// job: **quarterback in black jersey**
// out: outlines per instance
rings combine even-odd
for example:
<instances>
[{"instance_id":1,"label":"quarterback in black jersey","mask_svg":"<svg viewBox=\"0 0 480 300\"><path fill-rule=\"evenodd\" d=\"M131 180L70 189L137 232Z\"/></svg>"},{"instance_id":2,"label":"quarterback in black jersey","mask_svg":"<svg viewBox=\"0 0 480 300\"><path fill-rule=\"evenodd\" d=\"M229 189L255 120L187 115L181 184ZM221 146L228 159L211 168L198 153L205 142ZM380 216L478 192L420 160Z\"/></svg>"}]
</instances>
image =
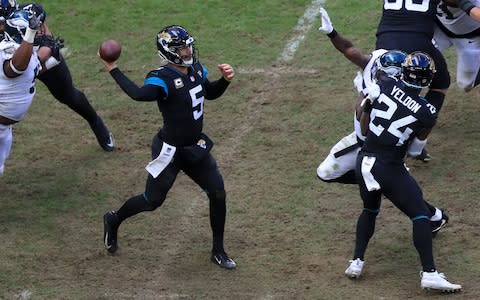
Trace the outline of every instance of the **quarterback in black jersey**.
<instances>
[{"instance_id":1,"label":"quarterback in black jersey","mask_svg":"<svg viewBox=\"0 0 480 300\"><path fill-rule=\"evenodd\" d=\"M380 94L377 98L365 104L365 112L361 115L369 120L361 125L366 125L366 139L357 158L356 173L360 189L360 195L363 201L363 210L358 219L356 233L356 242L353 258L345 272L348 277L356 278L361 275L364 264L364 257L369 240L374 234L376 218L380 210L382 194L387 198L398 208L409 217L413 224L413 237L414 245L419 255L422 266L421 281L421 287L425 289L434 289L450 291L456 291L461 289L461 285L449 283L444 276L436 271L432 249L432 235L429 218L429 211L425 203L421 189L404 165L404 158L407 153L415 155L421 152L431 128L435 125L437 114L435 107L419 96L421 89L429 85L434 73L434 64L432 59L426 54L422 52L414 52L406 56L403 64L400 79L389 77L379 82Z\"/></svg>"},{"instance_id":2,"label":"quarterback in black jersey","mask_svg":"<svg viewBox=\"0 0 480 300\"><path fill-rule=\"evenodd\" d=\"M235 75L233 68L227 64L220 64L218 67L223 76L215 81L209 81L207 69L197 60L194 45L194 39L182 26L172 25L164 28L158 33L156 38L158 53L167 64L148 73L143 86L139 87L122 73L115 62L102 61L113 78L126 94L136 101L156 101L163 118L163 126L152 140L152 161L147 166L148 175L145 192L129 199L116 211L109 211L104 216L104 245L111 254L117 250L117 230L122 221L140 212L154 210L162 205L179 172L182 171L186 174L206 192L209 199L211 228L213 233L212 262L226 269L236 268L236 263L226 254L224 247L224 229L226 214L226 196L223 179L218 169L216 161L210 152L213 143L203 132L203 114L204 100L216 99L222 95Z\"/></svg>"}]
</instances>

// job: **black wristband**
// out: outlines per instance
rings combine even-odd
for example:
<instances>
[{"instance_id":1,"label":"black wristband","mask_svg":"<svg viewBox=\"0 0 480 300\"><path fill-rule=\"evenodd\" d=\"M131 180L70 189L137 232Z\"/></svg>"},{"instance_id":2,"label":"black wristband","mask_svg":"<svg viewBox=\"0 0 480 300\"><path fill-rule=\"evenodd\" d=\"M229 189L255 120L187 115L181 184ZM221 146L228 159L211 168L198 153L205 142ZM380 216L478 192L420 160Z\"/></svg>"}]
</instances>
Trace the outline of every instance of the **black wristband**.
<instances>
[{"instance_id":1,"label":"black wristband","mask_svg":"<svg viewBox=\"0 0 480 300\"><path fill-rule=\"evenodd\" d=\"M334 29L333 28L332 32L328 33L327 36L331 39L335 38L338 34L338 32Z\"/></svg>"},{"instance_id":2,"label":"black wristband","mask_svg":"<svg viewBox=\"0 0 480 300\"><path fill-rule=\"evenodd\" d=\"M465 11L468 15L470 15L470 11L475 7L477 7L469 0L458 0L458 7Z\"/></svg>"}]
</instances>

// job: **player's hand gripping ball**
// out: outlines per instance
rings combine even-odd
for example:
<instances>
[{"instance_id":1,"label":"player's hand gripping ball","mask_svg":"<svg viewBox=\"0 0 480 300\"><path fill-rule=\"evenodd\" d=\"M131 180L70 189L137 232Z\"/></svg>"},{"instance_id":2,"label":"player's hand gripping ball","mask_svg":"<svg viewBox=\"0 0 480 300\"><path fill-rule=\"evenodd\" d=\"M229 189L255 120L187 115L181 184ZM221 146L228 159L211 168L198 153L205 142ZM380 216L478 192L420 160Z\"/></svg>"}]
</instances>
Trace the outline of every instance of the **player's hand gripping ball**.
<instances>
[{"instance_id":1,"label":"player's hand gripping ball","mask_svg":"<svg viewBox=\"0 0 480 300\"><path fill-rule=\"evenodd\" d=\"M112 62L116 61L120 57L121 51L121 45L117 41L112 39L108 39L108 40L103 41L99 48L98 52L100 57L104 60L108 62Z\"/></svg>"}]
</instances>

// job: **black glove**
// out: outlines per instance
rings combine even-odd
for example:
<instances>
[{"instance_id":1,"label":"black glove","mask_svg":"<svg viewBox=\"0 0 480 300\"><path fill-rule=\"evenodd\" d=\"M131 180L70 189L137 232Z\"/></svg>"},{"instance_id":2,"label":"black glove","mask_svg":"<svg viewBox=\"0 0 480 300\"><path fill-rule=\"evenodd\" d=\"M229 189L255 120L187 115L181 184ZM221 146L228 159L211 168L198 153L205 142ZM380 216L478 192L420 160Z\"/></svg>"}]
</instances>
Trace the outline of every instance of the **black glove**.
<instances>
[{"instance_id":1,"label":"black glove","mask_svg":"<svg viewBox=\"0 0 480 300\"><path fill-rule=\"evenodd\" d=\"M47 14L43 6L37 3L30 3L32 4L20 5L20 7L21 9L26 11L30 13L30 12L34 13L37 17L39 17L43 24L44 23L47 15Z\"/></svg>"},{"instance_id":2,"label":"black glove","mask_svg":"<svg viewBox=\"0 0 480 300\"><path fill-rule=\"evenodd\" d=\"M60 37L53 38L55 37L52 36L44 35L40 35L36 37L35 36L34 45L41 47L46 47L50 48L52 53L51 56L58 60L60 60L60 49L64 48L64 39Z\"/></svg>"},{"instance_id":3,"label":"black glove","mask_svg":"<svg viewBox=\"0 0 480 300\"><path fill-rule=\"evenodd\" d=\"M31 9L28 12L28 14L29 28L33 30L38 30L41 26L43 22L42 19L44 19L44 14L42 13L39 15L35 14L37 13Z\"/></svg>"}]
</instances>

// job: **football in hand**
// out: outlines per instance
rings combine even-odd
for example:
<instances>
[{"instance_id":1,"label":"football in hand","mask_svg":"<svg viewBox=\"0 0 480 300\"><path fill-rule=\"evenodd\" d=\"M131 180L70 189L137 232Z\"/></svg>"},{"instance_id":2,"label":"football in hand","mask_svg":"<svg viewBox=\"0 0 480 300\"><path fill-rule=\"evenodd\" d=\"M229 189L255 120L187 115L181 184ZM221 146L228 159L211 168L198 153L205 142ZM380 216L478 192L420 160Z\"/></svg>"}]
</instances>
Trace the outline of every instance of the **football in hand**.
<instances>
[{"instance_id":1,"label":"football in hand","mask_svg":"<svg viewBox=\"0 0 480 300\"><path fill-rule=\"evenodd\" d=\"M103 41L100 46L98 52L100 57L104 60L108 62L112 62L116 61L120 57L121 51L121 45L117 41L112 39L108 39L108 40Z\"/></svg>"}]
</instances>

